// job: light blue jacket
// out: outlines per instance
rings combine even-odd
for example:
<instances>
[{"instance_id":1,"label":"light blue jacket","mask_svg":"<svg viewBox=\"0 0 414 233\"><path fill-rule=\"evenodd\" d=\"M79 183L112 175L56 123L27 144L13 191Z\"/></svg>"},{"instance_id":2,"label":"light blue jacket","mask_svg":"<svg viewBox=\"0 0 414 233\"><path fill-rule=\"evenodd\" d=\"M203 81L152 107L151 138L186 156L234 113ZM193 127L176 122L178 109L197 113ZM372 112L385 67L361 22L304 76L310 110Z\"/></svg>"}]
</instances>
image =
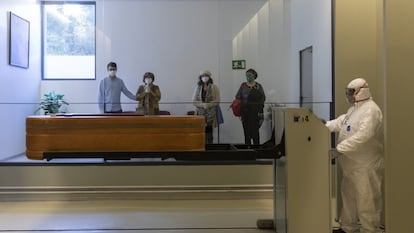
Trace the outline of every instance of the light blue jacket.
<instances>
[{"instance_id":1,"label":"light blue jacket","mask_svg":"<svg viewBox=\"0 0 414 233\"><path fill-rule=\"evenodd\" d=\"M118 112L122 110L121 103L121 92L125 94L129 99L136 101L135 95L128 90L125 85L122 79L115 77L116 78L105 77L100 83L98 100L99 106L99 110L102 112Z\"/></svg>"}]
</instances>

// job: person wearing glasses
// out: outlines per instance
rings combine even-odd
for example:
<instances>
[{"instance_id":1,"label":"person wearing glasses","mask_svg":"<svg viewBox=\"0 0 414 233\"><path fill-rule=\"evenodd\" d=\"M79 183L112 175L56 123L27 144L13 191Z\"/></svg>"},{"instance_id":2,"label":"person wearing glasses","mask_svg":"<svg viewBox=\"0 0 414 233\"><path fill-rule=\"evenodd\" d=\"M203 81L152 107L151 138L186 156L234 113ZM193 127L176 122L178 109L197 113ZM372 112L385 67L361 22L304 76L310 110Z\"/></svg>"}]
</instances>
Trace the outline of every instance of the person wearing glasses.
<instances>
[{"instance_id":1,"label":"person wearing glasses","mask_svg":"<svg viewBox=\"0 0 414 233\"><path fill-rule=\"evenodd\" d=\"M155 85L154 82L155 78L154 74L150 72L146 72L143 76L143 80L142 80L144 84L139 86L138 90L136 94L136 98L139 102L137 110L139 112L141 112L145 115L159 115L159 101L161 98L161 94L159 86Z\"/></svg>"},{"instance_id":2,"label":"person wearing glasses","mask_svg":"<svg viewBox=\"0 0 414 233\"><path fill-rule=\"evenodd\" d=\"M99 90L99 95L98 99L99 107L100 112L105 113L121 113L122 111L121 100L120 102L121 96L121 92L130 99L136 101L135 95L128 90L124 83L122 79L116 76L117 68L117 64L114 62L110 62L107 66L108 76L102 79L100 83Z\"/></svg>"}]
</instances>

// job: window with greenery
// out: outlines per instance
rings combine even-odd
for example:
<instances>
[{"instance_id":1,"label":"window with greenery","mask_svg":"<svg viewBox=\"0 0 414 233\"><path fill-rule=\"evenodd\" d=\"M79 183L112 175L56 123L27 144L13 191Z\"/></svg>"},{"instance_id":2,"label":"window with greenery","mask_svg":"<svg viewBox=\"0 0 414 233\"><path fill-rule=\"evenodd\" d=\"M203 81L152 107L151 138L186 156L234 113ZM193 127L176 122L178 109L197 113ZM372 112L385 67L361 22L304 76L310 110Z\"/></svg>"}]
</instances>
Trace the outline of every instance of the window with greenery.
<instances>
[{"instance_id":1,"label":"window with greenery","mask_svg":"<svg viewBox=\"0 0 414 233\"><path fill-rule=\"evenodd\" d=\"M95 53L96 49L95 40L95 2L78 2L64 1L60 2L54 1L44 1L42 4L42 15L43 19L42 24L42 58L43 66L42 71L43 75L43 79L95 79Z\"/></svg>"}]
</instances>

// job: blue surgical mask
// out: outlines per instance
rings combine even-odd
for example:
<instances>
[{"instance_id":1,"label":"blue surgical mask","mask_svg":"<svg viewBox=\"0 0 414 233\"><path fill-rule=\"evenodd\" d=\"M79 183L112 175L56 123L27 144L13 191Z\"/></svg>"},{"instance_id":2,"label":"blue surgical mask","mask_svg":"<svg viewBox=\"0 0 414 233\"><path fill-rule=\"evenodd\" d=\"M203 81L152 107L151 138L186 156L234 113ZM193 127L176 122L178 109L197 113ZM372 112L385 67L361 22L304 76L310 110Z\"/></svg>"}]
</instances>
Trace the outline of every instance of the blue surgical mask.
<instances>
[{"instance_id":1,"label":"blue surgical mask","mask_svg":"<svg viewBox=\"0 0 414 233\"><path fill-rule=\"evenodd\" d=\"M246 80L249 82L250 82L254 81L254 77L250 76L246 76Z\"/></svg>"}]
</instances>

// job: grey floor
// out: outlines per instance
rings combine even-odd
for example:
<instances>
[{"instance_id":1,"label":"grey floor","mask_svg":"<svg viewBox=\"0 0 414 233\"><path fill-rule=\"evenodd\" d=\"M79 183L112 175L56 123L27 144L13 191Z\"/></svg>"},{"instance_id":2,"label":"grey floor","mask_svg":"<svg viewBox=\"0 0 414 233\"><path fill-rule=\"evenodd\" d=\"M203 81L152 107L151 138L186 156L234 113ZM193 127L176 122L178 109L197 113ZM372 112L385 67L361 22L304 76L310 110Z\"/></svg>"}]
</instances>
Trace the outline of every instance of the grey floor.
<instances>
[{"instance_id":1,"label":"grey floor","mask_svg":"<svg viewBox=\"0 0 414 233\"><path fill-rule=\"evenodd\" d=\"M245 233L274 232L269 230L261 230L256 228L256 220L261 219L271 219L273 215L273 201L268 199L254 200L155 200L151 201L145 200L99 200L77 201L0 202L0 232L57 232L76 233L80 232L91 233L113 233L117 232L130 233L135 232L142 233L146 232L157 233Z\"/></svg>"}]
</instances>

